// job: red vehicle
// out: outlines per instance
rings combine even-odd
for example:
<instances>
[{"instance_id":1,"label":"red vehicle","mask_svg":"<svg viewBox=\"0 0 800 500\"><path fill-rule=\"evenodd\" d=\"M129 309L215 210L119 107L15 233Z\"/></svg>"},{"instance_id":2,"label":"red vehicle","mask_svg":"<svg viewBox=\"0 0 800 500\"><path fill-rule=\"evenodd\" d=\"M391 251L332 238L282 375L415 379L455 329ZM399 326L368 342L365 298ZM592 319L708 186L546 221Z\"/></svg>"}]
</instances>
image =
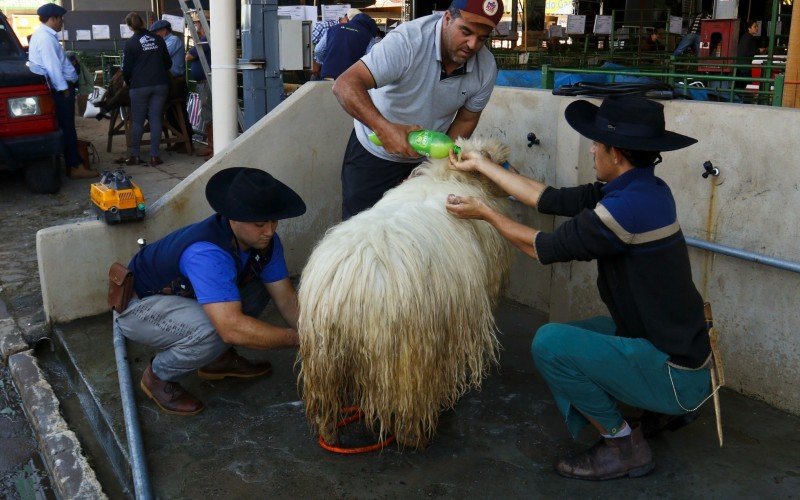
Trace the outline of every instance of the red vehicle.
<instances>
[{"instance_id":1,"label":"red vehicle","mask_svg":"<svg viewBox=\"0 0 800 500\"><path fill-rule=\"evenodd\" d=\"M57 124L53 99L44 77L31 73L27 67L27 55L3 14L0 10L0 169L16 170L24 169L26 184L30 190L36 193L48 194L57 192L61 186L60 170L63 147L63 136Z\"/></svg>"}]
</instances>

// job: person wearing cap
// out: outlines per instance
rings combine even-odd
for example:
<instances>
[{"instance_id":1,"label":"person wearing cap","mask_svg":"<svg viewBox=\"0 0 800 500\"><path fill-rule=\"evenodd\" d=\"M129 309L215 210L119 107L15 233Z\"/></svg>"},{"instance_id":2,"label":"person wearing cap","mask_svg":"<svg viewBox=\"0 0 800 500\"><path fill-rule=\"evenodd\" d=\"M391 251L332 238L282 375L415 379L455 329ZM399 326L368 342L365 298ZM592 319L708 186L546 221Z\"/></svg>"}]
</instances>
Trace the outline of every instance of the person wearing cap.
<instances>
[{"instance_id":1,"label":"person wearing cap","mask_svg":"<svg viewBox=\"0 0 800 500\"><path fill-rule=\"evenodd\" d=\"M164 106L168 97L171 78L169 73L172 63L165 41L145 28L144 21L138 13L130 12L124 20L133 33L124 46L122 65L123 78L128 86L131 105L131 125L129 155L125 161L125 165L138 165L143 162L140 158L140 145L144 130L145 118L149 122L150 134L150 158L147 164L152 167L163 163L159 155L159 147L162 131L162 119Z\"/></svg>"},{"instance_id":2,"label":"person wearing cap","mask_svg":"<svg viewBox=\"0 0 800 500\"><path fill-rule=\"evenodd\" d=\"M335 26L327 31L327 45L322 66L321 75L323 79L336 79L354 63L367 53L368 48L380 31L375 21L368 14L356 14L348 23Z\"/></svg>"},{"instance_id":3,"label":"person wearing cap","mask_svg":"<svg viewBox=\"0 0 800 500\"><path fill-rule=\"evenodd\" d=\"M584 99L573 102L565 110L566 121L580 134L593 141L591 148L598 183L556 189L510 171L476 154L465 154L460 160L451 155L451 168L482 173L521 202L543 213L571 218L552 232L536 230L493 211L479 200L453 194L447 198L446 209L459 218L481 219L490 223L514 245L543 264L597 260L598 290L611 315L567 323L549 323L540 328L533 339L532 352L536 366L546 381L573 437L589 423L603 436L597 444L584 453L562 459L556 465L556 471L566 477L596 480L645 475L654 469L653 457L642 430L651 435L668 426L673 429L692 420L688 417L710 396L710 347L702 300L693 282L686 243L677 218L675 202L668 186L654 174L654 168L661 160L660 152L676 150L695 144L695 139L666 130L662 104L639 97L608 97L598 107ZM626 423L617 406L617 401L649 411L646 421Z\"/></svg>"},{"instance_id":4,"label":"person wearing cap","mask_svg":"<svg viewBox=\"0 0 800 500\"><path fill-rule=\"evenodd\" d=\"M171 24L165 20L158 20L150 26L150 32L158 35L163 39L167 48L172 64L169 70L171 80L169 94L168 98L180 98L182 102L182 107L184 111L182 119L187 132L191 135L192 128L188 118L187 106L188 102L188 90L185 75L186 70L185 57L185 48L183 40L179 37L174 35L171 29ZM175 113L169 112L168 119L171 125L179 130L180 128L179 123L180 119ZM184 145L176 143L166 149L172 151L179 151Z\"/></svg>"},{"instance_id":5,"label":"person wearing cap","mask_svg":"<svg viewBox=\"0 0 800 500\"><path fill-rule=\"evenodd\" d=\"M251 168L236 167L218 171L207 183L205 195L215 214L199 222L177 230L141 249L130 261L128 268L134 275L136 297L121 314L115 316L115 325L127 339L159 349L142 376L140 387L166 413L191 416L203 410L203 403L180 385L180 380L195 371L203 379L216 380L228 377L252 378L269 374L272 370L269 362L253 363L237 354L233 346L243 346L254 349L274 349L299 345L297 329L298 307L296 292L290 281L281 240L276 232L278 221L305 214L306 206L298 194L265 171ZM257 319L271 298L289 328L275 326Z\"/></svg>"},{"instance_id":6,"label":"person wearing cap","mask_svg":"<svg viewBox=\"0 0 800 500\"><path fill-rule=\"evenodd\" d=\"M68 176L73 179L97 177L98 173L84 165L77 151L77 134L75 126L75 102L74 85L79 81L79 76L74 66L68 59L57 38L57 33L63 30L65 9L53 3L47 3L38 8L37 13L41 24L33 34L29 42L28 57L28 66L32 72L45 77L53 97L58 125L63 134L64 146L64 156Z\"/></svg>"},{"instance_id":7,"label":"person wearing cap","mask_svg":"<svg viewBox=\"0 0 800 500\"><path fill-rule=\"evenodd\" d=\"M400 24L369 52L337 78L332 89L342 106L354 119L354 129L346 148L342 166L343 220L373 206L386 191L403 181L422 160L407 141L408 132L422 128L445 132L453 138L470 136L476 127L482 111L488 102L493 89L497 71L495 60L484 43L503 15L502 0L454 0L444 15L433 14ZM374 145L367 136L374 131L382 143L382 147Z\"/></svg>"},{"instance_id":8,"label":"person wearing cap","mask_svg":"<svg viewBox=\"0 0 800 500\"><path fill-rule=\"evenodd\" d=\"M327 33L331 27L341 24L346 24L350 20L347 13L336 21L332 20L325 20L315 23L312 32L311 40L314 48L313 52L311 76L311 80L320 80L322 64L325 54L327 43ZM347 12L355 11L360 14L359 9L351 9Z\"/></svg>"}]
</instances>

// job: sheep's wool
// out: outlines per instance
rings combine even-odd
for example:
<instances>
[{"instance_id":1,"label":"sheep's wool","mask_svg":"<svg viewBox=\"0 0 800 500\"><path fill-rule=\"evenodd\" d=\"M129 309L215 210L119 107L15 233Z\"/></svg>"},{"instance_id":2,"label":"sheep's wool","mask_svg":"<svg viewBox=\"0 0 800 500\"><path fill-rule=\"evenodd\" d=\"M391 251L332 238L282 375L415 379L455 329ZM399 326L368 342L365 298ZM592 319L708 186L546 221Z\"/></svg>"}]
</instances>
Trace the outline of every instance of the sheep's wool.
<instances>
[{"instance_id":1,"label":"sheep's wool","mask_svg":"<svg viewBox=\"0 0 800 500\"><path fill-rule=\"evenodd\" d=\"M419 166L405 182L388 192L374 207L330 229L313 252L302 274L299 292L300 373L299 380L309 422L327 442L337 442L336 424L344 407L356 405L364 412L366 421L379 429L381 437L394 434L401 446L423 448L435 432L440 412L453 406L468 389L480 387L483 376L497 360L498 345L493 310L510 267L510 247L491 225L483 221L457 219L445 210L445 199L451 193L481 198L492 207L505 213L507 201L483 175L450 170L447 159L429 161ZM481 150L499 164L506 160L509 149L495 140L459 140L464 151Z\"/></svg>"}]
</instances>

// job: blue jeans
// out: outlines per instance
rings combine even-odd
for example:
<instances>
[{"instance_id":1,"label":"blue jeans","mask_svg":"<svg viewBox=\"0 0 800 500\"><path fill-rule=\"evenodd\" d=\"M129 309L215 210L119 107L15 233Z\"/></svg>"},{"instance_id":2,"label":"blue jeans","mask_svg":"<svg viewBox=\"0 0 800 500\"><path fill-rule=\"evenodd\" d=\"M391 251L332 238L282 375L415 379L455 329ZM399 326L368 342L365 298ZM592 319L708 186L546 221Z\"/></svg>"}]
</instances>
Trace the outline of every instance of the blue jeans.
<instances>
[{"instance_id":1,"label":"blue jeans","mask_svg":"<svg viewBox=\"0 0 800 500\"><path fill-rule=\"evenodd\" d=\"M679 415L700 404L711 393L710 374L708 367L695 370L681 368L668 364L669 355L656 349L647 339L619 337L615 335L616 326L609 317L598 317L566 324L550 323L538 329L532 344L532 354L537 367L545 379L573 437L589 422L586 417L593 419L613 435L620 429L623 419L617 407L618 400L635 407L667 414Z\"/></svg>"},{"instance_id":2,"label":"blue jeans","mask_svg":"<svg viewBox=\"0 0 800 500\"><path fill-rule=\"evenodd\" d=\"M162 131L162 118L164 106L169 92L169 84L132 88L129 92L132 118L131 141L129 154L133 156L140 156L140 145L144 129L145 118L149 121L150 129L150 157L159 156L159 147Z\"/></svg>"},{"instance_id":3,"label":"blue jeans","mask_svg":"<svg viewBox=\"0 0 800 500\"><path fill-rule=\"evenodd\" d=\"M691 46L693 47L695 55L699 57L700 41L700 35L696 33L689 33L683 37L680 41L678 45L673 53L674 56L680 56Z\"/></svg>"}]
</instances>

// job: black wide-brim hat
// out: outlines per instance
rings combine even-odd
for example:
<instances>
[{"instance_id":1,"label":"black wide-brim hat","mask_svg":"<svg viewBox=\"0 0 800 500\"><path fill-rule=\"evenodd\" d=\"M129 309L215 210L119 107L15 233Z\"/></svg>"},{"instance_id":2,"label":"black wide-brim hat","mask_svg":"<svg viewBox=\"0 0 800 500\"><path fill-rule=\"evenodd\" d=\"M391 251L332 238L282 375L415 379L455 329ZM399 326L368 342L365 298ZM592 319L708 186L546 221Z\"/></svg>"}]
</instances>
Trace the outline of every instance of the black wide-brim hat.
<instances>
[{"instance_id":1,"label":"black wide-brim hat","mask_svg":"<svg viewBox=\"0 0 800 500\"><path fill-rule=\"evenodd\" d=\"M247 222L263 222L290 218L305 214L306 205L297 193L265 171L244 167L235 167L222 170L213 175L206 186L206 198L214 211L234 221Z\"/></svg>"},{"instance_id":2,"label":"black wide-brim hat","mask_svg":"<svg viewBox=\"0 0 800 500\"><path fill-rule=\"evenodd\" d=\"M640 97L628 96L614 96L605 98L599 107L585 100L580 100L570 103L565 110L565 117L570 126L583 136L605 145L636 151L670 151L685 148L697 142L694 138L666 130L663 107L660 103Z\"/></svg>"}]
</instances>

